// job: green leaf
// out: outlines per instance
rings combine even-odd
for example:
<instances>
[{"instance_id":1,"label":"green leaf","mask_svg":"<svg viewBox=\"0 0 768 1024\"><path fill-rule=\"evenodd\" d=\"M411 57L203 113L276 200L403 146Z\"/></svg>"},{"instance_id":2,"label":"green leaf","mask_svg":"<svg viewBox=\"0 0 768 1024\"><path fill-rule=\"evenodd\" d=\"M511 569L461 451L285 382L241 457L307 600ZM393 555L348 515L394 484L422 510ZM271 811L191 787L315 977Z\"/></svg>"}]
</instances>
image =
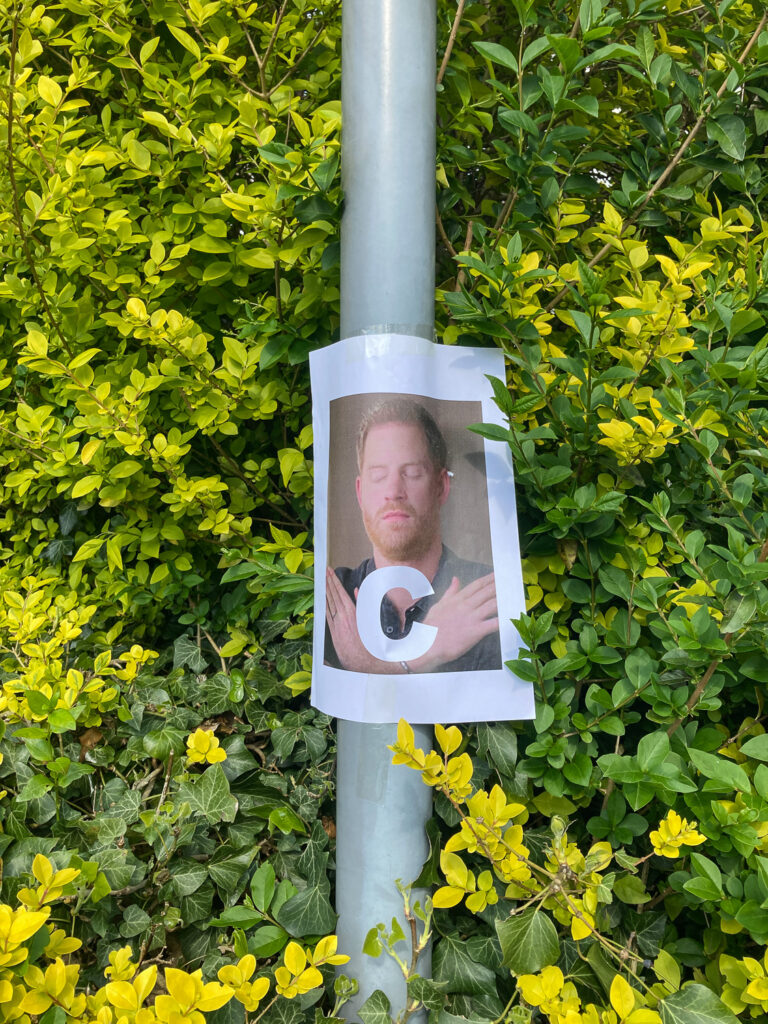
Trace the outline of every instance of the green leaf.
<instances>
[{"instance_id":1,"label":"green leaf","mask_svg":"<svg viewBox=\"0 0 768 1024\"><path fill-rule=\"evenodd\" d=\"M286 835L293 831L302 832L306 832L306 827L304 823L292 809L286 804L273 809L269 815L269 822Z\"/></svg>"},{"instance_id":2,"label":"green leaf","mask_svg":"<svg viewBox=\"0 0 768 1024\"><path fill-rule=\"evenodd\" d=\"M734 115L723 115L707 121L707 135L710 141L716 142L727 156L739 162L744 160L746 152L746 128L742 119Z\"/></svg>"},{"instance_id":3,"label":"green leaf","mask_svg":"<svg viewBox=\"0 0 768 1024\"><path fill-rule=\"evenodd\" d=\"M749 624L757 608L757 600L754 592L745 595L737 594L731 595L726 603L722 622L720 628L720 633L736 633Z\"/></svg>"},{"instance_id":4,"label":"green leaf","mask_svg":"<svg viewBox=\"0 0 768 1024\"><path fill-rule=\"evenodd\" d=\"M441 836L439 827L435 818L429 818L426 823L425 829L429 846L429 852L420 872L412 884L415 889L428 887L443 884L439 868L439 861L441 849Z\"/></svg>"},{"instance_id":5,"label":"green leaf","mask_svg":"<svg viewBox=\"0 0 768 1024\"><path fill-rule=\"evenodd\" d=\"M148 149L136 139L129 139L126 143L126 148L129 156L133 164L141 170L148 170L151 163L151 155Z\"/></svg>"},{"instance_id":6,"label":"green leaf","mask_svg":"<svg viewBox=\"0 0 768 1024\"><path fill-rule=\"evenodd\" d=\"M708 901L716 901L724 897L722 892L709 878L696 877L685 882L683 888L688 892L700 899Z\"/></svg>"},{"instance_id":7,"label":"green leaf","mask_svg":"<svg viewBox=\"0 0 768 1024\"><path fill-rule=\"evenodd\" d=\"M446 992L463 993L470 995L482 995L495 985L495 976L492 970L485 965L477 962L470 955L465 942L455 935L444 936L436 946L433 958L433 981L446 983Z\"/></svg>"},{"instance_id":8,"label":"green leaf","mask_svg":"<svg viewBox=\"0 0 768 1024\"><path fill-rule=\"evenodd\" d=\"M252 932L248 938L248 951L259 959L266 958L274 955L286 945L289 939L288 933L282 928L272 925L266 925Z\"/></svg>"},{"instance_id":9,"label":"green leaf","mask_svg":"<svg viewBox=\"0 0 768 1024\"><path fill-rule=\"evenodd\" d=\"M503 442L508 443L510 439L510 431L496 424L486 424L480 423L470 425L468 429L486 438Z\"/></svg>"},{"instance_id":10,"label":"green leaf","mask_svg":"<svg viewBox=\"0 0 768 1024\"><path fill-rule=\"evenodd\" d=\"M751 738L741 745L740 750L745 756L761 761L768 761L768 732Z\"/></svg>"},{"instance_id":11,"label":"green leaf","mask_svg":"<svg viewBox=\"0 0 768 1024\"><path fill-rule=\"evenodd\" d=\"M252 876L250 887L251 895L255 905L259 909L265 911L269 908L275 889L275 873L272 865L267 862L261 865Z\"/></svg>"},{"instance_id":12,"label":"green leaf","mask_svg":"<svg viewBox=\"0 0 768 1024\"><path fill-rule=\"evenodd\" d=\"M45 776L38 774L31 777L23 786L17 798L18 801L22 803L40 799L51 789L53 785L52 781Z\"/></svg>"},{"instance_id":13,"label":"green leaf","mask_svg":"<svg viewBox=\"0 0 768 1024\"><path fill-rule=\"evenodd\" d=\"M325 877L314 884L310 884L286 901L275 914L276 920L294 937L325 934L334 931L336 924L336 915L329 900L330 885Z\"/></svg>"},{"instance_id":14,"label":"green leaf","mask_svg":"<svg viewBox=\"0 0 768 1024\"><path fill-rule=\"evenodd\" d=\"M549 40L545 37L542 37L533 41L526 46L523 52L520 67L521 71L534 59L551 48Z\"/></svg>"},{"instance_id":15,"label":"green leaf","mask_svg":"<svg viewBox=\"0 0 768 1024\"><path fill-rule=\"evenodd\" d=\"M211 823L234 821L237 810L237 800L231 795L229 784L219 763L206 768L194 782L180 784L179 789L180 799L189 803L193 811L201 814Z\"/></svg>"},{"instance_id":16,"label":"green leaf","mask_svg":"<svg viewBox=\"0 0 768 1024\"><path fill-rule=\"evenodd\" d=\"M483 755L488 757L501 774L512 778L514 775L518 751L517 734L513 725L506 723L489 724L481 723L477 727L477 735L478 749Z\"/></svg>"},{"instance_id":17,"label":"green leaf","mask_svg":"<svg viewBox=\"0 0 768 1024\"><path fill-rule=\"evenodd\" d=\"M622 875L616 879L613 889L616 896L624 903L634 905L642 904L648 902L652 897L646 890L640 878L634 875Z\"/></svg>"},{"instance_id":18,"label":"green leaf","mask_svg":"<svg viewBox=\"0 0 768 1024\"><path fill-rule=\"evenodd\" d=\"M183 29L166 22L166 26L175 38L199 61L201 56L200 48L196 40L187 32Z\"/></svg>"},{"instance_id":19,"label":"green leaf","mask_svg":"<svg viewBox=\"0 0 768 1024\"><path fill-rule=\"evenodd\" d=\"M656 731L642 737L638 744L636 757L641 770L648 772L652 772L666 760L670 747L669 739L664 731Z\"/></svg>"},{"instance_id":20,"label":"green leaf","mask_svg":"<svg viewBox=\"0 0 768 1024\"><path fill-rule=\"evenodd\" d=\"M693 765L709 780L706 784L707 791L729 791L735 789L748 794L751 790L750 780L743 768L727 759L689 747L688 754Z\"/></svg>"},{"instance_id":21,"label":"green leaf","mask_svg":"<svg viewBox=\"0 0 768 1024\"><path fill-rule=\"evenodd\" d=\"M128 938L134 937L143 933L151 925L151 919L144 909L134 904L129 904L125 908L119 930L122 936Z\"/></svg>"},{"instance_id":22,"label":"green leaf","mask_svg":"<svg viewBox=\"0 0 768 1024\"><path fill-rule=\"evenodd\" d=\"M77 722L72 712L64 708L58 708L49 715L48 721L53 733L60 734L77 729Z\"/></svg>"},{"instance_id":23,"label":"green leaf","mask_svg":"<svg viewBox=\"0 0 768 1024\"><path fill-rule=\"evenodd\" d=\"M383 991L376 989L368 998L359 1009L358 1014L363 1024L392 1024L392 1018L390 1014L390 1003Z\"/></svg>"},{"instance_id":24,"label":"green leaf","mask_svg":"<svg viewBox=\"0 0 768 1024\"><path fill-rule=\"evenodd\" d=\"M239 884L257 852L255 847L250 847L235 854L230 854L226 846L219 849L207 865L210 876L217 887L222 898L226 900L232 898L236 892Z\"/></svg>"},{"instance_id":25,"label":"green leaf","mask_svg":"<svg viewBox=\"0 0 768 1024\"><path fill-rule=\"evenodd\" d=\"M496 922L496 929L501 946L504 965L517 975L539 972L543 967L556 963L560 950L556 929L548 915L542 910L528 910L521 915L512 917Z\"/></svg>"},{"instance_id":26,"label":"green leaf","mask_svg":"<svg viewBox=\"0 0 768 1024\"><path fill-rule=\"evenodd\" d=\"M239 905L225 909L218 917L211 919L209 925L216 927L233 927L249 929L254 927L263 921L263 915L245 906Z\"/></svg>"},{"instance_id":27,"label":"green leaf","mask_svg":"<svg viewBox=\"0 0 768 1024\"><path fill-rule=\"evenodd\" d=\"M376 958L380 956L383 950L383 946L379 936L379 930L376 926L368 930L362 949L363 953L371 957Z\"/></svg>"},{"instance_id":28,"label":"green leaf","mask_svg":"<svg viewBox=\"0 0 768 1024\"><path fill-rule=\"evenodd\" d=\"M738 1019L710 989L698 983L687 984L683 989L664 998L659 1004L663 1024L737 1024Z\"/></svg>"},{"instance_id":29,"label":"green leaf","mask_svg":"<svg viewBox=\"0 0 768 1024\"><path fill-rule=\"evenodd\" d=\"M179 897L187 896L196 891L203 883L207 876L207 871L203 865L187 861L174 865L174 870L171 881L174 890Z\"/></svg>"},{"instance_id":30,"label":"green leaf","mask_svg":"<svg viewBox=\"0 0 768 1024\"><path fill-rule=\"evenodd\" d=\"M515 72L518 72L518 63L516 58L511 51L501 44L490 42L476 42L472 44L478 52L493 63L498 64Z\"/></svg>"},{"instance_id":31,"label":"green leaf","mask_svg":"<svg viewBox=\"0 0 768 1024\"><path fill-rule=\"evenodd\" d=\"M173 647L174 652L173 663L173 668L176 669L187 665L193 673L201 673L205 668L207 663L201 652L199 647L192 637L181 635L175 641Z\"/></svg>"}]
</instances>

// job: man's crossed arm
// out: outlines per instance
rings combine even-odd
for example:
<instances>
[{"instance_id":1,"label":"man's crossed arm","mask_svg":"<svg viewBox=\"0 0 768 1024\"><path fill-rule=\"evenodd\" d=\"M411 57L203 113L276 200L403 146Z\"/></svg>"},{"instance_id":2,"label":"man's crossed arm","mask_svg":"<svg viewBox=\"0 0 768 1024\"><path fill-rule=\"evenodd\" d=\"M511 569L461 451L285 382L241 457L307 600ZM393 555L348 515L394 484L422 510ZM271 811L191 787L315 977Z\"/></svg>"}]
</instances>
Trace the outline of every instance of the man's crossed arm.
<instances>
[{"instance_id":1,"label":"man's crossed arm","mask_svg":"<svg viewBox=\"0 0 768 1024\"><path fill-rule=\"evenodd\" d=\"M381 674L424 673L439 671L442 666L462 656L486 636L498 631L499 626L494 574L489 574L471 582L462 588L456 576L442 597L433 604L424 620L425 624L438 628L435 641L425 655L409 661L406 668L398 662L383 661L373 656L362 643L357 628L355 605L333 570L328 568L326 583L326 601L327 621L335 649L342 667L350 671Z\"/></svg>"}]
</instances>

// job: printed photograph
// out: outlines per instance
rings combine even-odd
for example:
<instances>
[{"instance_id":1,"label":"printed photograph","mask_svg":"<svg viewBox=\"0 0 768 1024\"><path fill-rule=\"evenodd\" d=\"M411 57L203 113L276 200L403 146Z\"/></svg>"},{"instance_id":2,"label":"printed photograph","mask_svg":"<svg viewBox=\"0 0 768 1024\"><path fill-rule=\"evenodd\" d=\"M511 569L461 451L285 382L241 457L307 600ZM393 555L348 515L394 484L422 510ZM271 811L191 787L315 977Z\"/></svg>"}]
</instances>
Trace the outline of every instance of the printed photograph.
<instances>
[{"instance_id":1,"label":"printed photograph","mask_svg":"<svg viewBox=\"0 0 768 1024\"><path fill-rule=\"evenodd\" d=\"M325 665L350 672L369 674L421 674L498 670L502 665L496 586L493 563L484 441L467 427L483 420L482 402L445 400L402 393L367 393L336 398L330 402L327 526ZM419 595L403 585L375 593L371 613L366 621L357 613L360 588L376 586L375 572L405 566L423 575L425 584ZM405 638L421 628L426 652L406 658ZM376 654L386 647L391 652L386 660Z\"/></svg>"}]
</instances>

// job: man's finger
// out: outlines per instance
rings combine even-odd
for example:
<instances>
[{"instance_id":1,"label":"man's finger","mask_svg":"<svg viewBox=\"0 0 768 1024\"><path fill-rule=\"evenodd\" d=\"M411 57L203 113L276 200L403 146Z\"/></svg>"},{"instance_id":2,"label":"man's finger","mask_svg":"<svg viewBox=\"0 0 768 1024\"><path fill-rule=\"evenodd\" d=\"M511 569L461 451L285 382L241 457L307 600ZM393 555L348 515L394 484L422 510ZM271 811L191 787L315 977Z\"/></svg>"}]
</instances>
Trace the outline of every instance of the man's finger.
<instances>
[{"instance_id":1,"label":"man's finger","mask_svg":"<svg viewBox=\"0 0 768 1024\"><path fill-rule=\"evenodd\" d=\"M336 603L334 598L333 587L331 581L332 571L328 570L326 578L326 604L328 617L332 619L336 617L337 611Z\"/></svg>"},{"instance_id":2,"label":"man's finger","mask_svg":"<svg viewBox=\"0 0 768 1024\"><path fill-rule=\"evenodd\" d=\"M483 637L499 631L499 620L497 616L492 618L483 620L479 627L481 629L480 636Z\"/></svg>"},{"instance_id":3,"label":"man's finger","mask_svg":"<svg viewBox=\"0 0 768 1024\"><path fill-rule=\"evenodd\" d=\"M473 608L474 615L483 620L491 616L497 616L498 604L495 594Z\"/></svg>"},{"instance_id":4,"label":"man's finger","mask_svg":"<svg viewBox=\"0 0 768 1024\"><path fill-rule=\"evenodd\" d=\"M331 583L338 612L341 613L350 611L354 609L354 604L348 594L335 572L331 571Z\"/></svg>"},{"instance_id":5,"label":"man's finger","mask_svg":"<svg viewBox=\"0 0 768 1024\"><path fill-rule=\"evenodd\" d=\"M357 636L356 613L355 605L335 572L331 570L328 579L328 590L332 593L335 609L336 626L343 622L343 628Z\"/></svg>"}]
</instances>

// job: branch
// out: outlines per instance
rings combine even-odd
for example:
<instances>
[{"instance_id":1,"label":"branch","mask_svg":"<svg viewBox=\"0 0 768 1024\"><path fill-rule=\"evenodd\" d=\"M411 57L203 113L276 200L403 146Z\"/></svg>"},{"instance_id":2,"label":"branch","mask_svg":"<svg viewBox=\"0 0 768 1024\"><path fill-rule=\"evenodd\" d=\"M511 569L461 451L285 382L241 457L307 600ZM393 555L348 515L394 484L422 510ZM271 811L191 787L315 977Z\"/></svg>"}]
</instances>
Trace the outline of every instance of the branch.
<instances>
[{"instance_id":1,"label":"branch","mask_svg":"<svg viewBox=\"0 0 768 1024\"><path fill-rule=\"evenodd\" d=\"M730 77L730 73L724 80L716 94L694 124L671 160L648 192L644 200L631 216L624 221L619 238L623 237L627 229L633 225L671 175L710 114L715 104L725 93ZM768 20L768 12L766 12L754 32L738 59L737 64L742 65L759 37ZM613 247L613 242L606 243L588 263L589 268L593 268ZM568 292L568 287L564 287L546 307L547 313L558 305Z\"/></svg>"},{"instance_id":2,"label":"branch","mask_svg":"<svg viewBox=\"0 0 768 1024\"><path fill-rule=\"evenodd\" d=\"M273 93L291 77L295 72L298 66L312 49L320 37L327 27L327 21L324 21L310 42L298 56L293 61L289 69L279 80L274 86L270 87L265 97L266 100L270 100ZM328 12L330 16L335 12L339 5L338 3Z\"/></svg>"},{"instance_id":3,"label":"branch","mask_svg":"<svg viewBox=\"0 0 768 1024\"><path fill-rule=\"evenodd\" d=\"M690 697L686 703L686 715L691 713L722 660L723 654L712 659L704 674L699 681ZM768 557L768 538L762 545L757 559L758 563L765 562ZM685 715L676 719L667 730L667 734L671 737L682 723ZM728 646L734 634L726 633L723 639Z\"/></svg>"},{"instance_id":4,"label":"branch","mask_svg":"<svg viewBox=\"0 0 768 1024\"><path fill-rule=\"evenodd\" d=\"M436 219L436 223L441 240L449 252L451 256L455 258L457 256L457 252L446 234L439 210L436 205L435 213Z\"/></svg>"},{"instance_id":5,"label":"branch","mask_svg":"<svg viewBox=\"0 0 768 1024\"><path fill-rule=\"evenodd\" d=\"M452 26L448 41L437 77L437 85L441 85L451 55L464 9L466 0L459 0L456 14Z\"/></svg>"}]
</instances>

